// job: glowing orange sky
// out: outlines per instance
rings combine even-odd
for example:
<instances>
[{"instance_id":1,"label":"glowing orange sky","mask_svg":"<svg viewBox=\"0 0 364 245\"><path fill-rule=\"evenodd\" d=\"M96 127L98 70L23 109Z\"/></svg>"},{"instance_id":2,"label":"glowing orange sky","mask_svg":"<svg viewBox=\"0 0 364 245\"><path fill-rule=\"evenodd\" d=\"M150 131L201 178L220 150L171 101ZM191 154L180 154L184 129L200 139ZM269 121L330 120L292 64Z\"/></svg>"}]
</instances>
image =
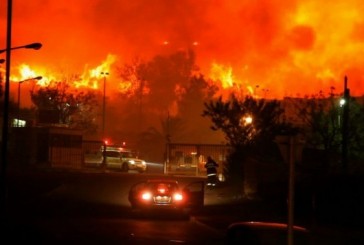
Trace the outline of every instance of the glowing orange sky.
<instances>
[{"instance_id":1,"label":"glowing orange sky","mask_svg":"<svg viewBox=\"0 0 364 245\"><path fill-rule=\"evenodd\" d=\"M360 0L292 0L288 1L280 0L198 0L84 0L70 1L48 0L15 1L13 5L13 47L34 42L40 42L44 45L40 51L26 50L14 51L12 57L12 72L16 73L15 66L25 63L42 74L73 73L83 74L85 70L97 67L105 61L109 55L116 55L115 63L126 62L136 56L148 58L156 54L192 47L197 53L197 62L205 76L213 75L212 67L231 71L231 81L246 91L249 86L255 88L257 95L270 97L295 96L316 93L320 90L328 92L331 86L335 87L337 93L341 93L345 74L349 79L349 86L352 95L364 95L364 3ZM0 0L0 46L6 47L6 0ZM116 75L111 72L109 81L117 81ZM167 40L169 45L164 45Z\"/></svg>"}]
</instances>

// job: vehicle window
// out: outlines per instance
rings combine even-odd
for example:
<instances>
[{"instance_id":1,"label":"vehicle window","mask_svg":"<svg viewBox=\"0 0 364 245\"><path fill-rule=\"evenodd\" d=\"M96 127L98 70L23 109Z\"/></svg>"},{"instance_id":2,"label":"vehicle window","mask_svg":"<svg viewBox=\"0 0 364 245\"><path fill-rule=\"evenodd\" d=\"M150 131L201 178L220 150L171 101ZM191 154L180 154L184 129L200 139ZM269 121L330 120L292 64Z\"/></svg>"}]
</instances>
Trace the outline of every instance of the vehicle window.
<instances>
[{"instance_id":1,"label":"vehicle window","mask_svg":"<svg viewBox=\"0 0 364 245\"><path fill-rule=\"evenodd\" d=\"M120 153L116 151L106 151L106 156L109 157L120 157Z\"/></svg>"},{"instance_id":2,"label":"vehicle window","mask_svg":"<svg viewBox=\"0 0 364 245\"><path fill-rule=\"evenodd\" d=\"M174 191L178 189L176 185L171 183L151 183L149 186L149 188L154 190L165 189L167 191Z\"/></svg>"},{"instance_id":3,"label":"vehicle window","mask_svg":"<svg viewBox=\"0 0 364 245\"><path fill-rule=\"evenodd\" d=\"M120 153L123 158L134 158L134 155L130 152L122 152Z\"/></svg>"}]
</instances>

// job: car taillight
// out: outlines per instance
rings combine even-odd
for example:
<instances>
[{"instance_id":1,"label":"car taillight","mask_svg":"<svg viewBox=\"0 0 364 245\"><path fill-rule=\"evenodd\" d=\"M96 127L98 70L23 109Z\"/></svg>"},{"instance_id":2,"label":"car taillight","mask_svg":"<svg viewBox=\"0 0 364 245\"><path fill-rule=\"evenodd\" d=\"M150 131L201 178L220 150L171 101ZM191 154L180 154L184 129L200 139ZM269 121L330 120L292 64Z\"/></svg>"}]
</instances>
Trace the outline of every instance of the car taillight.
<instances>
[{"instance_id":1,"label":"car taillight","mask_svg":"<svg viewBox=\"0 0 364 245\"><path fill-rule=\"evenodd\" d=\"M141 198L144 200L151 200L152 196L153 195L149 192L144 192L146 193L142 193Z\"/></svg>"},{"instance_id":2,"label":"car taillight","mask_svg":"<svg viewBox=\"0 0 364 245\"><path fill-rule=\"evenodd\" d=\"M173 195L173 199L176 201L182 201L183 199L183 198L182 194L178 193L176 193Z\"/></svg>"}]
</instances>

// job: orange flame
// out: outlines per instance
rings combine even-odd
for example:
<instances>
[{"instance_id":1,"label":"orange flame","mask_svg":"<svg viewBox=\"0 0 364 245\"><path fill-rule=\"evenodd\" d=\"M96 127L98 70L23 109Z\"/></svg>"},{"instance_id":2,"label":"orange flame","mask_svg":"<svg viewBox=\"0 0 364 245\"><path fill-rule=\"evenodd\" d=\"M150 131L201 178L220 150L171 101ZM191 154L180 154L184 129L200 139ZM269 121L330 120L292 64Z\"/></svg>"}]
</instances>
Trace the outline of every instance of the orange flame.
<instances>
[{"instance_id":1,"label":"orange flame","mask_svg":"<svg viewBox=\"0 0 364 245\"><path fill-rule=\"evenodd\" d=\"M109 73L111 66L116 60L116 55L108 55L105 61L100 65L93 69L88 70L86 69L80 77L81 78L70 82L74 88L82 88L99 89L101 81L99 80L104 76L105 76ZM18 68L18 76L12 75L10 79L11 81L16 82L22 81L24 80L33 78L38 76L42 76L42 79L37 81L36 85L43 87L49 85L53 81L57 81L61 79L60 76L49 75L44 72L41 72L41 69L36 69L30 68L30 66L26 64L21 64Z\"/></svg>"},{"instance_id":2,"label":"orange flame","mask_svg":"<svg viewBox=\"0 0 364 245\"><path fill-rule=\"evenodd\" d=\"M257 89L261 87L259 85L255 85L250 84L249 80L242 81L235 76L233 72L233 68L230 66L225 66L221 64L213 63L211 66L210 74L209 76L212 81L220 90L217 95L223 95L223 98L227 98L230 93L234 93L237 97L241 96L248 95L256 97L262 97L258 93ZM249 66L245 66L243 70L247 70Z\"/></svg>"},{"instance_id":3,"label":"orange flame","mask_svg":"<svg viewBox=\"0 0 364 245\"><path fill-rule=\"evenodd\" d=\"M222 88L229 88L234 86L234 78L232 74L232 67L226 67L222 65L216 64L218 63L213 63L211 68L211 72L210 75L211 79L217 81L221 84Z\"/></svg>"},{"instance_id":4,"label":"orange flame","mask_svg":"<svg viewBox=\"0 0 364 245\"><path fill-rule=\"evenodd\" d=\"M81 75L81 79L79 81L75 81L73 85L77 88L83 87L86 88L96 89L100 88L100 79L110 74L110 70L113 63L114 64L116 60L116 55L109 54L104 62L100 65L93 69L84 71L85 72Z\"/></svg>"},{"instance_id":5,"label":"orange flame","mask_svg":"<svg viewBox=\"0 0 364 245\"><path fill-rule=\"evenodd\" d=\"M12 82L19 82L27 80L32 80L30 79L35 78L40 76L43 78L39 80L34 80L35 84L38 86L46 86L51 82L49 81L54 80L54 77L52 76L48 76L43 73L30 68L30 66L26 64L22 64L18 66L18 76L14 75L11 75L10 80Z\"/></svg>"}]
</instances>

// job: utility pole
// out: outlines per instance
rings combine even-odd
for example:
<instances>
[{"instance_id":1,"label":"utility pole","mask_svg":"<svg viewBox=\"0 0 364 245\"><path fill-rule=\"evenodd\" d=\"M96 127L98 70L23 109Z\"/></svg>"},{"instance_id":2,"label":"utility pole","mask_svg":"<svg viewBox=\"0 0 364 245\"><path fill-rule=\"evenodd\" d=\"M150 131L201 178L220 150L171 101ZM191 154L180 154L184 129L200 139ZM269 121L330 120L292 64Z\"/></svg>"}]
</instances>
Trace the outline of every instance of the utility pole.
<instances>
[{"instance_id":1,"label":"utility pole","mask_svg":"<svg viewBox=\"0 0 364 245\"><path fill-rule=\"evenodd\" d=\"M1 69L1 65L0 68L0 98L2 97L3 93L3 79ZM0 64L3 64L5 61L5 59L0 59Z\"/></svg>"},{"instance_id":2,"label":"utility pole","mask_svg":"<svg viewBox=\"0 0 364 245\"><path fill-rule=\"evenodd\" d=\"M11 33L12 27L12 0L8 0L7 13L7 27L6 50L6 66L5 77L6 75L4 91L3 120L2 131L1 154L0 191L1 192L0 201L0 209L1 215L0 219L5 220L6 216L7 189L7 169L8 165L7 158L8 144L9 108L9 102L10 80L10 71L11 49L11 43L12 37Z\"/></svg>"},{"instance_id":3,"label":"utility pole","mask_svg":"<svg viewBox=\"0 0 364 245\"><path fill-rule=\"evenodd\" d=\"M106 154L106 138L105 131L106 105L106 76L110 74L107 72L101 72L101 75L103 75L103 105L102 124L102 136L103 148L103 152L102 169L105 170L106 168L106 163L107 165L106 159L107 155Z\"/></svg>"},{"instance_id":4,"label":"utility pole","mask_svg":"<svg viewBox=\"0 0 364 245\"><path fill-rule=\"evenodd\" d=\"M289 166L289 170L287 206L287 214L288 218L287 225L287 245L293 245L294 241L294 206L295 206L294 202L295 198L294 199L295 193L295 167L296 163L302 160L302 154L305 142L305 140L302 136L298 135L280 135L276 137L275 142L277 143L284 160Z\"/></svg>"},{"instance_id":5,"label":"utility pole","mask_svg":"<svg viewBox=\"0 0 364 245\"><path fill-rule=\"evenodd\" d=\"M170 130L170 115L168 110L167 112L166 129L166 153L165 157L166 157L164 165L164 174L166 174L168 170L169 166L170 154L170 145L171 141Z\"/></svg>"},{"instance_id":6,"label":"utility pole","mask_svg":"<svg viewBox=\"0 0 364 245\"><path fill-rule=\"evenodd\" d=\"M348 167L348 137L349 117L349 111L350 95L350 91L347 84L348 82L347 76L345 76L344 81L344 92L343 96L344 102L343 106L342 129L342 165L344 173L347 173Z\"/></svg>"}]
</instances>

